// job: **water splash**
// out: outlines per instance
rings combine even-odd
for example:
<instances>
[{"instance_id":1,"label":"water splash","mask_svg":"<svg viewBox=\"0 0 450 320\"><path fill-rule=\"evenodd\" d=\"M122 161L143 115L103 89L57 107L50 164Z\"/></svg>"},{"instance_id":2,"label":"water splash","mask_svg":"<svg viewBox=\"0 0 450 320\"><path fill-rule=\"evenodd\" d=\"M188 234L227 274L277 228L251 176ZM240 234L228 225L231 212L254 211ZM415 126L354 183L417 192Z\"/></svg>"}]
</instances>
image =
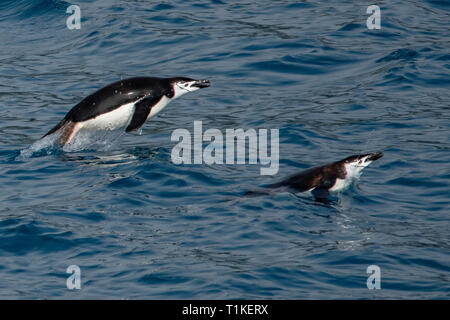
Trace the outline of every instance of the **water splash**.
<instances>
[{"instance_id":1,"label":"water splash","mask_svg":"<svg viewBox=\"0 0 450 320\"><path fill-rule=\"evenodd\" d=\"M59 135L55 134L50 135L40 139L35 142L29 147L25 149L21 150L19 156L16 158L21 159L25 159L29 158L33 156L41 156L50 154L58 148L56 148L57 144L56 142L58 139Z\"/></svg>"},{"instance_id":2,"label":"water splash","mask_svg":"<svg viewBox=\"0 0 450 320\"><path fill-rule=\"evenodd\" d=\"M80 130L73 138L70 142L62 146L58 142L60 136L60 132L55 132L55 133L44 137L36 141L29 147L20 151L19 159L24 159L32 157L36 157L53 154L60 152L76 152L84 150L90 150L107 151L112 149L116 144L115 142L124 134L123 130L104 131L96 130Z\"/></svg>"},{"instance_id":3,"label":"water splash","mask_svg":"<svg viewBox=\"0 0 450 320\"><path fill-rule=\"evenodd\" d=\"M97 130L93 131L89 130L80 130L76 135L71 141L63 146L62 149L65 152L73 152L85 150L95 150L106 151L111 149L115 145L115 141L121 137L124 133L124 130L103 131Z\"/></svg>"}]
</instances>

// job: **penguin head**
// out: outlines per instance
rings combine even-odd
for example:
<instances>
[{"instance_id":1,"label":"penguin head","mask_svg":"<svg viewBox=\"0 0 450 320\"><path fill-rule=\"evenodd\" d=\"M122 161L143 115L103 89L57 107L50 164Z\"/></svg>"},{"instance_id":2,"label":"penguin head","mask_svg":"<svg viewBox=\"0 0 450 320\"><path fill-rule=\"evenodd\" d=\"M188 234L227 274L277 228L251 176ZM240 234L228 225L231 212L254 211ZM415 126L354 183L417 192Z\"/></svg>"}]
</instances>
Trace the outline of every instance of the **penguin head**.
<instances>
[{"instance_id":1,"label":"penguin head","mask_svg":"<svg viewBox=\"0 0 450 320\"><path fill-rule=\"evenodd\" d=\"M373 153L355 155L351 156L339 161L344 165L346 170L349 177L356 177L360 175L363 169L376 160L382 157L384 153L379 152Z\"/></svg>"},{"instance_id":2,"label":"penguin head","mask_svg":"<svg viewBox=\"0 0 450 320\"><path fill-rule=\"evenodd\" d=\"M195 80L190 78L182 77L174 77L176 78L171 78L169 79L171 86L173 89L173 96L170 98L174 99L179 97L189 92L192 92L202 88L205 88L210 86L210 81L208 80Z\"/></svg>"}]
</instances>

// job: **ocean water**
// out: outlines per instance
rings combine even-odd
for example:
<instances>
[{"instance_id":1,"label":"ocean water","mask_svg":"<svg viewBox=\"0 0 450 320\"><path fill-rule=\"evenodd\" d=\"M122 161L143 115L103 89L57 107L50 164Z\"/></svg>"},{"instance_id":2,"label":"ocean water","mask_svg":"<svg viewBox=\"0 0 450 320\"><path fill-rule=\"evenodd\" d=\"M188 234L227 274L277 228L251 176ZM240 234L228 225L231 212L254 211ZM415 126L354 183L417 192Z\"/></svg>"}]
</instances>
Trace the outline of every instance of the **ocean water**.
<instances>
[{"instance_id":1,"label":"ocean water","mask_svg":"<svg viewBox=\"0 0 450 320\"><path fill-rule=\"evenodd\" d=\"M450 3L446 1L376 1L381 9L381 30L369 30L366 25L368 1L242 1L220 0L182 1L113 1L1 0L0 13L0 299L450 299L450 187ZM42 150L24 157L19 155L55 125L81 99L109 83L132 76L182 76L212 80L210 88L191 93L175 101L144 125L141 133L125 134L109 143L109 148L86 148L78 151ZM171 132L182 127L193 132L194 121L201 121L205 129L279 129L280 170L273 176L260 175L260 164L176 165L171 160ZM318 203L311 198L285 192L257 197L243 197L245 190L261 187L311 166L328 163L359 152L383 151L384 157L370 165L351 188L331 198L330 204ZM81 8L81 29L68 30L66 9L73 3ZM69 265L79 265L81 272L81 289L69 290L66 286ZM370 264L381 269L381 290L369 290L366 284Z\"/></svg>"}]
</instances>

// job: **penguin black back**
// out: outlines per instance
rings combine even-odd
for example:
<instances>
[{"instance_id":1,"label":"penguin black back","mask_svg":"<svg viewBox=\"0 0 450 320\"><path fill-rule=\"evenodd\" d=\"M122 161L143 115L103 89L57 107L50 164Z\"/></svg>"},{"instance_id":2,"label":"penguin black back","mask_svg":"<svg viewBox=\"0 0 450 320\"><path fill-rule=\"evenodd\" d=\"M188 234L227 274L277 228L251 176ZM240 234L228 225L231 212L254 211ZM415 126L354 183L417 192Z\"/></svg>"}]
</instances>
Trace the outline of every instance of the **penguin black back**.
<instances>
[{"instance_id":1,"label":"penguin black back","mask_svg":"<svg viewBox=\"0 0 450 320\"><path fill-rule=\"evenodd\" d=\"M66 115L60 123L59 123L44 136L46 136L53 133L62 127L67 121L76 122L80 122L89 120L106 113L110 112L123 105L136 101L145 97L161 97L162 95L173 96L173 88L170 83L169 79L149 77L137 77L118 81L98 90L85 98L71 109Z\"/></svg>"}]
</instances>

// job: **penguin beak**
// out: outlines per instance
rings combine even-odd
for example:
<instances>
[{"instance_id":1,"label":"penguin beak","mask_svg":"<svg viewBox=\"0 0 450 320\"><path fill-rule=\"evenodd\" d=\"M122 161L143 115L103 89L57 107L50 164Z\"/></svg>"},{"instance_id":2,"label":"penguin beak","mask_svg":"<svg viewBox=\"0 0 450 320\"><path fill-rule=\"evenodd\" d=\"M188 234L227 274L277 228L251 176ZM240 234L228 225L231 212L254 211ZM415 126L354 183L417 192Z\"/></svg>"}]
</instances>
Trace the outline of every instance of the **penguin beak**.
<instances>
[{"instance_id":1,"label":"penguin beak","mask_svg":"<svg viewBox=\"0 0 450 320\"><path fill-rule=\"evenodd\" d=\"M175 91L174 97L176 98L188 92L192 92L198 90L202 88L205 88L210 86L210 81L208 80L192 80L188 79L188 81L187 81L183 79L179 81L178 81L173 84L173 87Z\"/></svg>"},{"instance_id":2,"label":"penguin beak","mask_svg":"<svg viewBox=\"0 0 450 320\"><path fill-rule=\"evenodd\" d=\"M210 85L210 81L208 80L197 80L190 86L194 87L203 88L209 87Z\"/></svg>"},{"instance_id":3,"label":"penguin beak","mask_svg":"<svg viewBox=\"0 0 450 320\"><path fill-rule=\"evenodd\" d=\"M377 160L383 156L383 153L381 152L378 152L370 154L368 158L367 157L366 162L367 160L369 161L373 161Z\"/></svg>"}]
</instances>

